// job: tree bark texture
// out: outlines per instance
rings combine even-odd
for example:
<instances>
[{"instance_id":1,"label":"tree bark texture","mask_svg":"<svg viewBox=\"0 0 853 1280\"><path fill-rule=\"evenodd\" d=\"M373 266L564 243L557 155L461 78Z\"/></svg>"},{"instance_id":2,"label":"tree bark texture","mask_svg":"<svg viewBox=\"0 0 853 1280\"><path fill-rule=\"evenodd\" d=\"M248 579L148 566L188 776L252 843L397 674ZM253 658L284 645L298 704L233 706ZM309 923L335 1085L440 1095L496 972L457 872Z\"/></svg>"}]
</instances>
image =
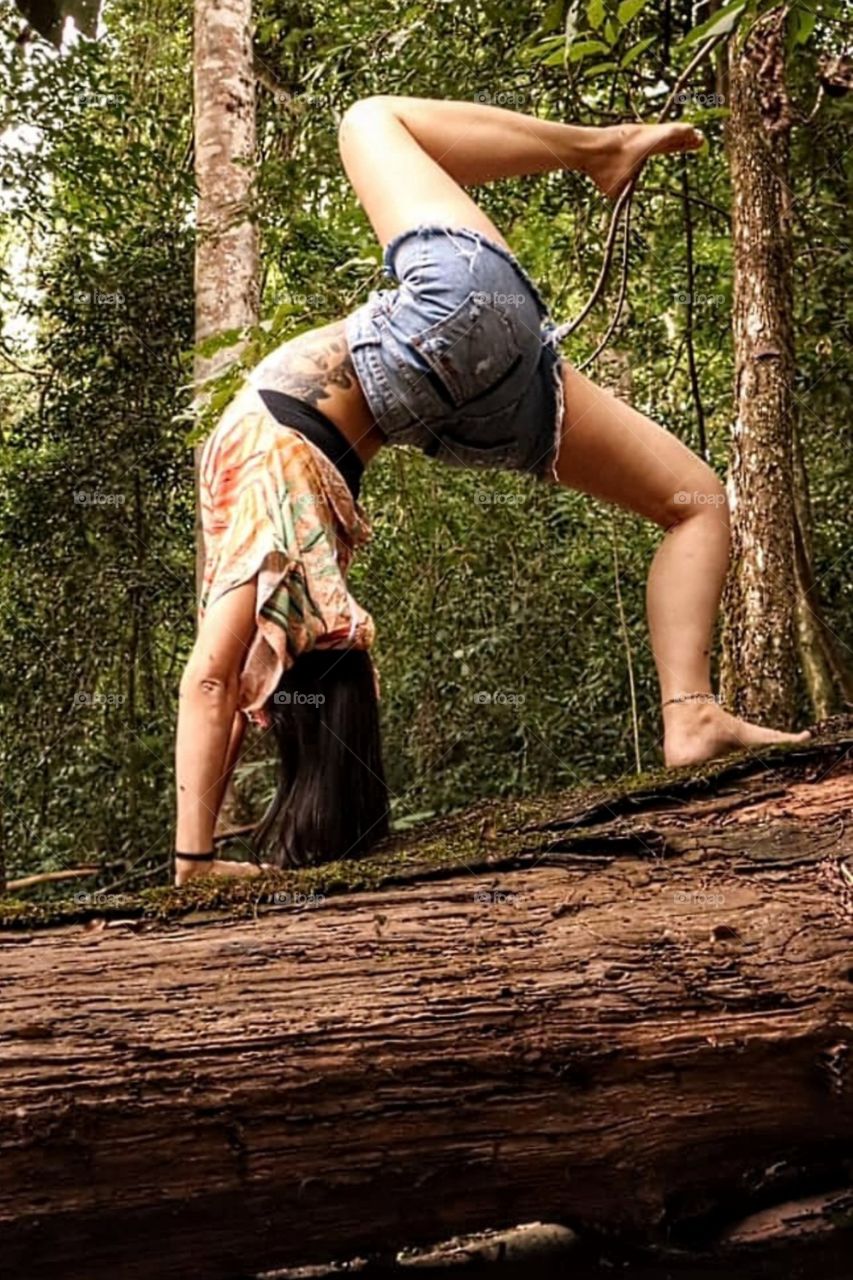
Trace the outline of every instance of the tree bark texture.
<instances>
[{"instance_id":1,"label":"tree bark texture","mask_svg":"<svg viewBox=\"0 0 853 1280\"><path fill-rule=\"evenodd\" d=\"M259 249L254 207L256 132L256 99L251 30L252 14L251 0L194 0L194 107L195 169L198 192L195 267L195 333L197 345L214 336L257 324L259 304ZM196 356L194 375L199 396L203 398L205 384L234 354L233 343L210 356ZM200 522L196 523L198 558L203 562Z\"/></svg>"},{"instance_id":2,"label":"tree bark texture","mask_svg":"<svg viewBox=\"0 0 853 1280\"><path fill-rule=\"evenodd\" d=\"M313 872L316 898L257 899L249 917L208 908L176 920L115 917L0 932L0 1249L5 1277L60 1280L233 1279L280 1267L396 1250L472 1231L538 1220L568 1226L580 1237L723 1249L758 1228L737 1226L751 1216L831 1190L834 1222L849 1222L853 1171L853 734L850 722L833 739L589 799L559 795L442 820L394 845L380 877L352 864L369 888L342 889L334 868Z\"/></svg>"},{"instance_id":3,"label":"tree bark texture","mask_svg":"<svg viewBox=\"0 0 853 1280\"><path fill-rule=\"evenodd\" d=\"M729 117L727 135L732 181L733 327L735 362L735 416L732 429L728 492L732 516L732 567L725 589L722 682L724 696L741 714L786 725L792 722L797 694L794 482L792 449L794 369L791 240L791 195L789 165L790 115L785 83L785 9L778 8L758 19L744 39L731 40L729 56Z\"/></svg>"},{"instance_id":4,"label":"tree bark texture","mask_svg":"<svg viewBox=\"0 0 853 1280\"><path fill-rule=\"evenodd\" d=\"M827 717L846 703L853 706L853 673L842 651L841 643L826 621L813 568L814 557L811 533L813 525L807 473L799 431L795 426L793 445L795 508L795 547L797 582L796 605L800 661L814 714L819 719Z\"/></svg>"}]
</instances>

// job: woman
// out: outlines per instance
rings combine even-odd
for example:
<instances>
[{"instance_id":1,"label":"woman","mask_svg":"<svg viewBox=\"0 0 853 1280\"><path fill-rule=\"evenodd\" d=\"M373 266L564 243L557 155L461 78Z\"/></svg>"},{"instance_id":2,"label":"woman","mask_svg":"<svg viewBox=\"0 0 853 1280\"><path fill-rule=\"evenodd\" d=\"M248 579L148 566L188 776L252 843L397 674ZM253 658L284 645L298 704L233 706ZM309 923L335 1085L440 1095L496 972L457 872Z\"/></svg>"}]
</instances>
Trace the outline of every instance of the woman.
<instances>
[{"instance_id":1,"label":"woman","mask_svg":"<svg viewBox=\"0 0 853 1280\"><path fill-rule=\"evenodd\" d=\"M710 689L710 646L730 549L724 489L712 470L669 433L571 368L556 352L552 322L534 284L513 257L503 236L464 189L498 178L565 168L584 172L608 198L616 198L649 155L695 150L703 136L687 124L580 128L480 104L384 96L358 101L343 117L339 143L345 169L382 245L386 269L400 281L397 289L376 292L347 318L285 343L257 367L205 446L202 477L207 559L200 631L182 682L177 744L178 809L176 883L200 874L257 875L259 866L214 860L213 829L247 717L275 728L282 757L282 780L257 842L278 866L361 852L387 830L387 808L369 649L373 623L346 591L347 564L368 530L357 500L361 472L384 444L407 443L453 465L521 470L627 508L657 522L666 533L650 569L647 596L648 621L662 696L665 761L672 766L696 763L741 747L806 739L744 722L723 710Z\"/></svg>"}]
</instances>

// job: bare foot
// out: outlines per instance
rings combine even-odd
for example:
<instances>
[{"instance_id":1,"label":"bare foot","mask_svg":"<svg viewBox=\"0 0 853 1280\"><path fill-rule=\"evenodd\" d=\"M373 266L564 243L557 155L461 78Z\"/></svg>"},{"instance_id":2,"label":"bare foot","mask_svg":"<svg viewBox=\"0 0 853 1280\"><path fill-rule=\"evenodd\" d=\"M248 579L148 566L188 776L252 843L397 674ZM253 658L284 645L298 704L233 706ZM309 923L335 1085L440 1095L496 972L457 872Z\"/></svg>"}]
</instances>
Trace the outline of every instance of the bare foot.
<instances>
[{"instance_id":1,"label":"bare foot","mask_svg":"<svg viewBox=\"0 0 853 1280\"><path fill-rule=\"evenodd\" d=\"M189 862L177 857L176 862L175 887L180 887L191 880L212 876L225 879L256 878L268 870L274 870L269 864L258 865L248 862L230 861L218 859L204 862Z\"/></svg>"},{"instance_id":2,"label":"bare foot","mask_svg":"<svg viewBox=\"0 0 853 1280\"><path fill-rule=\"evenodd\" d=\"M665 763L669 768L700 763L734 751L771 745L782 742L805 742L811 737L809 730L793 734L765 728L741 719L727 712L714 703L687 702L670 705L663 711L665 728L664 749Z\"/></svg>"},{"instance_id":3,"label":"bare foot","mask_svg":"<svg viewBox=\"0 0 853 1280\"><path fill-rule=\"evenodd\" d=\"M650 155L698 150L703 145L704 135L692 125L681 123L645 125L625 124L595 130L598 136L581 166L606 197L615 200Z\"/></svg>"}]
</instances>

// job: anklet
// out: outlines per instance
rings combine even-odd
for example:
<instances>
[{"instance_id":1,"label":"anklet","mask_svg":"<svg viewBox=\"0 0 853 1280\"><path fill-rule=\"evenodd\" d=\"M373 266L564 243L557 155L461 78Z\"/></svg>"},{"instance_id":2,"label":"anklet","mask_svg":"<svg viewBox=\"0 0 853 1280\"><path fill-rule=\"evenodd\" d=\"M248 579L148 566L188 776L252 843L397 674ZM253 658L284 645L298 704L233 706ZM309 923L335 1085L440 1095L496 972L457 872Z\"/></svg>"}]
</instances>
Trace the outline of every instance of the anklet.
<instances>
[{"instance_id":1,"label":"anklet","mask_svg":"<svg viewBox=\"0 0 853 1280\"><path fill-rule=\"evenodd\" d=\"M698 700L715 703L720 706L722 701L719 695L707 692L699 692L695 693L689 693L671 698L662 703L662 708L672 704Z\"/></svg>"},{"instance_id":2,"label":"anklet","mask_svg":"<svg viewBox=\"0 0 853 1280\"><path fill-rule=\"evenodd\" d=\"M216 856L214 852L196 853L184 853L176 851L173 857L191 861L206 862L213 861Z\"/></svg>"}]
</instances>

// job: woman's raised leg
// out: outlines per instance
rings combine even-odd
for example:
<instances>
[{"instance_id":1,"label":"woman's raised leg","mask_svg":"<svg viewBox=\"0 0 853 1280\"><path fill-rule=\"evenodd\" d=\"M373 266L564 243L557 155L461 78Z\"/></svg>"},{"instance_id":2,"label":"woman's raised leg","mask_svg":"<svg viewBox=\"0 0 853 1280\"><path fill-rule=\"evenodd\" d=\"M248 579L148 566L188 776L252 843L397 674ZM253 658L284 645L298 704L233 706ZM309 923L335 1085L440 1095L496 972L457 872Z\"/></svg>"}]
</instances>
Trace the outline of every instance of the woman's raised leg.
<instances>
[{"instance_id":1,"label":"woman's raised leg","mask_svg":"<svg viewBox=\"0 0 853 1280\"><path fill-rule=\"evenodd\" d=\"M650 635L663 701L689 693L711 693L710 665L712 636L729 559L729 521L724 488L714 472L673 435L566 364L564 368L565 412L556 469L561 483L656 521L666 533L653 561L648 578L647 609ZM664 708L664 756L670 766L694 763L743 747L758 747L776 742L805 740L809 735L783 733L753 725L726 712L711 698L676 703Z\"/></svg>"},{"instance_id":2,"label":"woman's raised leg","mask_svg":"<svg viewBox=\"0 0 853 1280\"><path fill-rule=\"evenodd\" d=\"M498 229L462 188L498 178L567 168L588 174L603 193L614 199L649 155L697 149L703 135L690 125L621 125L601 129L576 127L477 103L384 96L361 100L347 111L341 125L340 142L343 164L383 246L398 233L428 222L476 229L507 246ZM647 599L650 633L664 701L684 693L710 693L710 648L730 551L724 488L711 470L670 434L566 365L564 369L566 409L557 466L560 482L654 519L667 533L650 570ZM697 762L734 749L808 737L767 730L727 714L709 697L708 701L678 702L664 708L665 758L672 765Z\"/></svg>"},{"instance_id":3,"label":"woman's raised leg","mask_svg":"<svg viewBox=\"0 0 853 1280\"><path fill-rule=\"evenodd\" d=\"M610 198L617 195L650 154L697 149L703 136L689 124L625 125L591 128L559 123L475 102L436 100L383 95L360 100L348 109L341 122L340 149L345 169L383 247L397 234L423 223L473 227L506 246L503 236L463 188L504 177L564 169L585 172Z\"/></svg>"}]
</instances>

